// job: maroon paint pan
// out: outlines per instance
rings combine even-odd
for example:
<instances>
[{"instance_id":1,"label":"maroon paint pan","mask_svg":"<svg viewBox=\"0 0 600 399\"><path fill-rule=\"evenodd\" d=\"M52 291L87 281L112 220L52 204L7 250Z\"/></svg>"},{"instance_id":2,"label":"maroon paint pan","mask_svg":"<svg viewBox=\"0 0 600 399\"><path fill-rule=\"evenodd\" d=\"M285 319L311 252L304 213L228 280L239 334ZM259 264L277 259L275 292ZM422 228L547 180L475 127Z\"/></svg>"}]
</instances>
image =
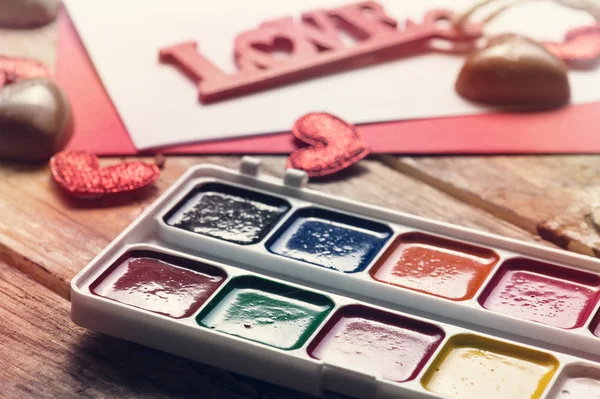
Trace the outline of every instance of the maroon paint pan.
<instances>
[{"instance_id":1,"label":"maroon paint pan","mask_svg":"<svg viewBox=\"0 0 600 399\"><path fill-rule=\"evenodd\" d=\"M152 251L136 251L125 254L114 263L89 287L93 294L153 312L176 318L190 317L214 293L225 280L227 276L224 271L215 267Z\"/></svg>"}]
</instances>

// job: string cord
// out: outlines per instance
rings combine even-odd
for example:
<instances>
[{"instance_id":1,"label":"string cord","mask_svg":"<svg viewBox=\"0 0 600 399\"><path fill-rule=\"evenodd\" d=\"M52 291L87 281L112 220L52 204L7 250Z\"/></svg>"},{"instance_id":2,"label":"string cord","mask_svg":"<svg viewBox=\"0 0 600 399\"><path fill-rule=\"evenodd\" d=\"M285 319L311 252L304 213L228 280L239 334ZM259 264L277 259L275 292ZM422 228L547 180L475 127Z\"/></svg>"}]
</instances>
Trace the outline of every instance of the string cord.
<instances>
[{"instance_id":1,"label":"string cord","mask_svg":"<svg viewBox=\"0 0 600 399\"><path fill-rule=\"evenodd\" d=\"M595 19L596 23L600 23L600 0L550 0L571 8L585 11ZM462 31L475 13L491 5L496 5L504 0L481 0L463 12L457 15L453 21L453 25L458 29ZM498 8L492 11L479 22L482 26L488 24L505 11L519 4L534 1L541 1L539 0L513 0L503 4Z\"/></svg>"}]
</instances>

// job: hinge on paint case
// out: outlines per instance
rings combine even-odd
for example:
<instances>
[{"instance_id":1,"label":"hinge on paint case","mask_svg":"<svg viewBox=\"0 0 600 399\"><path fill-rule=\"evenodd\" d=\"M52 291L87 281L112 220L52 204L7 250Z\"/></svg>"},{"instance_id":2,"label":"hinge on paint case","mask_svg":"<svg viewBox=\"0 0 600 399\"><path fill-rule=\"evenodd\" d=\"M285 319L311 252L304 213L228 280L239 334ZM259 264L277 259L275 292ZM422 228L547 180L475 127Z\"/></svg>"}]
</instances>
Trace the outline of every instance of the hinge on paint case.
<instances>
[{"instance_id":1,"label":"hinge on paint case","mask_svg":"<svg viewBox=\"0 0 600 399\"><path fill-rule=\"evenodd\" d=\"M306 172L298 169L289 168L285 170L283 181L285 186L296 188L302 188L308 181L308 176Z\"/></svg>"},{"instance_id":2,"label":"hinge on paint case","mask_svg":"<svg viewBox=\"0 0 600 399\"><path fill-rule=\"evenodd\" d=\"M243 174L255 177L258 176L261 164L261 160L259 158L247 156L244 156L241 162L239 170Z\"/></svg>"}]
</instances>

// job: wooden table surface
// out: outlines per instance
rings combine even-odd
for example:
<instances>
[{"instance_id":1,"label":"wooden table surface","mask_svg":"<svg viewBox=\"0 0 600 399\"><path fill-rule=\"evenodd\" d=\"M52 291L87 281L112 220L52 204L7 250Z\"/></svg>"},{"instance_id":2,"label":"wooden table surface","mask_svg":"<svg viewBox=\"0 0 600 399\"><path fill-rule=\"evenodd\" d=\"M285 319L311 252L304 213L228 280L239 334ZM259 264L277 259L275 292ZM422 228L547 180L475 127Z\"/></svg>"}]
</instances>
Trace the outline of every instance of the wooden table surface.
<instances>
[{"instance_id":1,"label":"wooden table surface","mask_svg":"<svg viewBox=\"0 0 600 399\"><path fill-rule=\"evenodd\" d=\"M237 168L241 158L224 156L168 157L159 181L152 188L125 198L81 202L68 199L55 187L47 166L0 162L0 397L16 398L27 397L139 397L268 398L300 398L304 395L79 328L69 318L69 282L79 271L191 165L207 162ZM373 156L334 178L308 184L310 188L364 202L527 241L534 241L594 256L600 256L600 239L593 221L594 208L600 205L600 156L571 156L417 157ZM40 29L27 31L0 31L0 54L34 57L55 65L56 26L51 25ZM286 158L279 156L261 156L264 172L277 176L282 176ZM118 159L103 159L102 164L114 163Z\"/></svg>"}]
</instances>

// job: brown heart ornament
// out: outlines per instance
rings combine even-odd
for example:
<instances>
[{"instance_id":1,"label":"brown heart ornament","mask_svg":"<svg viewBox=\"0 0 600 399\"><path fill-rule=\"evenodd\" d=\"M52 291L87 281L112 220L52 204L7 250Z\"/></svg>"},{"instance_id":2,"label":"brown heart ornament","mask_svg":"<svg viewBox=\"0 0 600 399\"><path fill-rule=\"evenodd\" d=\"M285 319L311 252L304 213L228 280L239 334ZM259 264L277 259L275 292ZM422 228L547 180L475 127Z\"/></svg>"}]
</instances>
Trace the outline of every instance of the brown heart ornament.
<instances>
[{"instance_id":1,"label":"brown heart ornament","mask_svg":"<svg viewBox=\"0 0 600 399\"><path fill-rule=\"evenodd\" d=\"M493 105L522 105L533 106L537 108L549 108L559 106L568 102L570 98L570 88L565 64L540 44L526 37L513 34L505 34L490 39L485 47L472 53L467 59L456 81L455 88L460 95L470 100L481 103Z\"/></svg>"},{"instance_id":2,"label":"brown heart ornament","mask_svg":"<svg viewBox=\"0 0 600 399\"><path fill-rule=\"evenodd\" d=\"M63 91L52 81L48 79L29 79L16 83L10 84L0 89L0 159L23 161L40 161L49 159L51 156L65 147L72 135L73 129L73 123L70 105Z\"/></svg>"}]
</instances>

